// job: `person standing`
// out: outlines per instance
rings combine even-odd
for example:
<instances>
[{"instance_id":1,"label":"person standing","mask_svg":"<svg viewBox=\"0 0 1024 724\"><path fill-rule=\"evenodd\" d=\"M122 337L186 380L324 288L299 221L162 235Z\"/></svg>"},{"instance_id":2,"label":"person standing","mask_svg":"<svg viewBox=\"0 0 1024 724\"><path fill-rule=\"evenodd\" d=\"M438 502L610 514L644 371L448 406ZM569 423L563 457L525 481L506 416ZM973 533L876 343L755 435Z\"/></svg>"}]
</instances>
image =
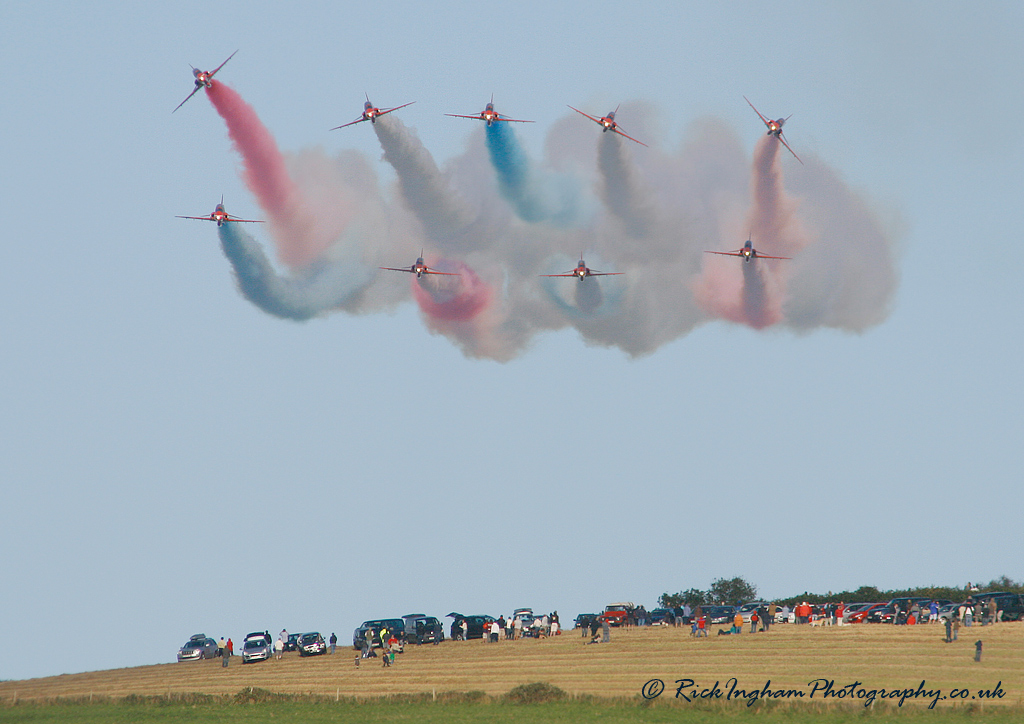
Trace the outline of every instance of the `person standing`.
<instances>
[{"instance_id":1,"label":"person standing","mask_svg":"<svg viewBox=\"0 0 1024 724\"><path fill-rule=\"evenodd\" d=\"M283 658L284 646L284 640L279 637L275 643L274 648L276 656L276 659L280 660Z\"/></svg>"},{"instance_id":2,"label":"person standing","mask_svg":"<svg viewBox=\"0 0 1024 724\"><path fill-rule=\"evenodd\" d=\"M995 598L990 598L988 605L989 616L989 620L991 624L995 624L997 621L998 606Z\"/></svg>"},{"instance_id":3,"label":"person standing","mask_svg":"<svg viewBox=\"0 0 1024 724\"><path fill-rule=\"evenodd\" d=\"M329 639L330 649L330 655L334 655L337 643L337 636L333 631Z\"/></svg>"},{"instance_id":4,"label":"person standing","mask_svg":"<svg viewBox=\"0 0 1024 724\"><path fill-rule=\"evenodd\" d=\"M757 633L757 628L759 617L756 610L751 613L750 619L751 627L751 633Z\"/></svg>"},{"instance_id":5,"label":"person standing","mask_svg":"<svg viewBox=\"0 0 1024 724\"><path fill-rule=\"evenodd\" d=\"M218 648L216 656L223 657L226 645L225 639L222 635L218 641Z\"/></svg>"},{"instance_id":6,"label":"person standing","mask_svg":"<svg viewBox=\"0 0 1024 724\"><path fill-rule=\"evenodd\" d=\"M604 618L602 621L602 643L606 643L610 642L610 625L608 619Z\"/></svg>"},{"instance_id":7,"label":"person standing","mask_svg":"<svg viewBox=\"0 0 1024 724\"><path fill-rule=\"evenodd\" d=\"M522 618L517 616L514 621L513 628L513 638L517 639L521 638L522 633L522 629L523 623Z\"/></svg>"},{"instance_id":8,"label":"person standing","mask_svg":"<svg viewBox=\"0 0 1024 724\"><path fill-rule=\"evenodd\" d=\"M938 622L938 606L937 602L933 600L929 606L929 623Z\"/></svg>"},{"instance_id":9,"label":"person standing","mask_svg":"<svg viewBox=\"0 0 1024 724\"><path fill-rule=\"evenodd\" d=\"M737 612L734 616L732 629L732 633L736 634L740 634L742 631L742 627L744 622L742 614L737 611Z\"/></svg>"},{"instance_id":10,"label":"person standing","mask_svg":"<svg viewBox=\"0 0 1024 724\"><path fill-rule=\"evenodd\" d=\"M946 635L945 642L948 643L952 642L952 620L953 616L951 615L946 617L945 622L945 627Z\"/></svg>"},{"instance_id":11,"label":"person standing","mask_svg":"<svg viewBox=\"0 0 1024 724\"><path fill-rule=\"evenodd\" d=\"M222 651L222 667L224 668L228 667L231 654L226 641ZM223 641L223 637L221 640Z\"/></svg>"},{"instance_id":12,"label":"person standing","mask_svg":"<svg viewBox=\"0 0 1024 724\"><path fill-rule=\"evenodd\" d=\"M233 655L233 640L229 637L226 644L226 649L229 657Z\"/></svg>"}]
</instances>

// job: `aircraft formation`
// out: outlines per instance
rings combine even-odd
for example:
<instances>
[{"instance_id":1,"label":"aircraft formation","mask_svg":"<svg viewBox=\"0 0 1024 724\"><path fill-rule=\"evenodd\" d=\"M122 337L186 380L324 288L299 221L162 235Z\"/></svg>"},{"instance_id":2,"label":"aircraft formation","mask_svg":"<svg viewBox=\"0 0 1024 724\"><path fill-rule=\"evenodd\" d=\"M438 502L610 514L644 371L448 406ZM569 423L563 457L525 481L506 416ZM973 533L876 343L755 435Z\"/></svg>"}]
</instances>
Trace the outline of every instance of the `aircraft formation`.
<instances>
[{"instance_id":1,"label":"aircraft formation","mask_svg":"<svg viewBox=\"0 0 1024 724\"><path fill-rule=\"evenodd\" d=\"M680 129L680 144L645 144L644 132L628 133L618 106L603 116L574 106L546 131L543 159L529 153L519 130L541 123L499 112L494 95L473 114L444 108L436 114L479 122L460 154L439 165L405 118L413 103L377 106L365 93L361 112L336 129L360 124L373 132L388 170L375 168L374 155L354 149L330 150L322 142L295 153L282 150L257 113L223 74L234 53L210 71L193 70L193 80L222 121L233 149L240 157L239 175L262 213L227 214L223 200L212 213L184 217L218 223L217 236L240 296L269 315L298 322L328 315L378 313L413 300L427 329L455 343L467 356L507 362L526 350L538 334L571 327L589 344L615 347L632 356L644 355L708 322L717 319L759 330L779 325L803 331L823 327L859 332L887 318L898 281L895 233L867 200L821 157L806 162L813 172L790 176L795 147L781 131L788 118L771 119L751 107L767 131L749 152L730 120L707 116ZM264 219L269 233L261 240L244 228ZM736 111L754 135L749 111ZM578 120L577 114L600 126L602 134Z\"/></svg>"},{"instance_id":2,"label":"aircraft formation","mask_svg":"<svg viewBox=\"0 0 1024 724\"><path fill-rule=\"evenodd\" d=\"M366 121L375 123L378 118L413 104L415 101L388 108L379 108L370 101L367 93L365 99L362 115L354 120L329 130L337 130ZM600 117L593 116L570 105L569 108L602 126L602 132L610 131L647 148L645 143L627 134L619 127L616 117L619 107ZM509 118L495 111L493 95L482 112L474 115L444 114L448 116L484 121L489 127L498 122L517 123L534 123L530 120ZM214 76L235 56L237 50L212 71L202 71L192 66L195 88L172 112L176 112L202 88L212 88ZM792 258L758 253L749 237L743 247L733 251L706 250L706 253L741 257L746 264L757 258L779 260L787 260ZM765 118L744 95L745 100L767 127L767 135L775 137L802 164L801 160L789 145L783 135L782 128L789 117L773 120ZM418 278L428 275L461 276L456 272L443 272L427 266L422 253L410 267L378 267L383 270L412 273ZM601 272L588 268L582 256L575 268L563 274L545 274L540 277L574 277L581 282L590 277L620 275L625 272ZM243 219L231 216L224 210L223 197L210 216L177 216L182 218L217 222L218 227L227 222L258 223L263 221Z\"/></svg>"}]
</instances>

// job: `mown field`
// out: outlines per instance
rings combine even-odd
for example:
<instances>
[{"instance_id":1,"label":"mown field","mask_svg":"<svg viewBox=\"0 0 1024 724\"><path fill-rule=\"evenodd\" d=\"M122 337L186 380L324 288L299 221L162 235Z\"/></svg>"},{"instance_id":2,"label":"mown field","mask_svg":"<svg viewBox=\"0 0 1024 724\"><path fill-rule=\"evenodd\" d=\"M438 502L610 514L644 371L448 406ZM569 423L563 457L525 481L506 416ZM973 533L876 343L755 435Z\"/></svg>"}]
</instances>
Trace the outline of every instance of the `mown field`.
<instances>
[{"instance_id":1,"label":"mown field","mask_svg":"<svg viewBox=\"0 0 1024 724\"><path fill-rule=\"evenodd\" d=\"M648 721L708 721L755 715L762 721L844 721L854 717L920 719L932 721L1024 721L1024 622L961 629L960 641L946 645L940 625L905 627L861 625L827 629L781 625L766 634L690 638L688 628L613 630L611 643L590 645L572 631L550 639L491 643L476 641L410 647L387 669L375 658L355 665L355 651L341 647L335 655L304 659L289 653L284 659L242 666L237 656L225 670L219 660L167 664L0 683L0 721L267 721L285 718L312 721ZM508 691L532 682L544 682L566 693L566 700L518 705L507 700ZM923 692L908 698L901 709L888 693L895 689ZM974 662L975 640L984 640L982 662ZM675 697L678 680L693 681L682 690L688 699ZM665 683L664 692L652 700L643 699L660 689L655 679ZM951 700L956 689L965 693Z\"/></svg>"}]
</instances>

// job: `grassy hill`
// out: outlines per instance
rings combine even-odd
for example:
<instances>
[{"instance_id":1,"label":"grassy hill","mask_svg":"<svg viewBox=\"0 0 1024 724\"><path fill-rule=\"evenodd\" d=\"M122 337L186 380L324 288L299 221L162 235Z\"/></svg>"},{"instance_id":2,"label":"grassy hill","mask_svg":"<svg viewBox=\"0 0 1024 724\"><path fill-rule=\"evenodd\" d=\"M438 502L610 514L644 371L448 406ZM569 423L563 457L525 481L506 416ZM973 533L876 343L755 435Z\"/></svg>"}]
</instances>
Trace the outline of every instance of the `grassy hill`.
<instances>
[{"instance_id":1,"label":"grassy hill","mask_svg":"<svg viewBox=\"0 0 1024 724\"><path fill-rule=\"evenodd\" d=\"M193 695L209 695L212 702L235 701L244 690L308 696L322 701L366 700L422 694L420 701L472 701L498 697L523 684L546 681L587 706L596 705L588 696L641 702L641 688L652 679L661 679L667 688L654 704L686 706L685 700L673 699L678 679L693 679L690 695L717 683L722 696L709 703L745 710L747 699L724 700L734 677L736 689L805 692L792 700L802 704L810 702L814 680L834 680L833 692L859 681L860 697L822 699L821 682L812 700L860 710L870 691L924 687L948 695L952 689L968 689L966 699L938 701L937 710L983 704L985 709L1024 711L1024 622L961 629L959 642L945 644L941 625L902 626L862 625L828 628L779 624L768 633L715 636L693 640L687 627L613 630L611 643L590 645L573 630L549 639L497 642L472 641L408 647L388 669L377 658L356 662L354 650L340 647L337 654L305 659L289 653L286 658L242 666L238 656L224 669L219 660L165 664L0 683L0 720L15 709L47 702L157 697L164 701L203 702ZM999 682L1004 697L979 700L979 690L993 690ZM982 662L974 662L975 640L984 640ZM916 708L926 708L931 699L918 698Z\"/></svg>"}]
</instances>

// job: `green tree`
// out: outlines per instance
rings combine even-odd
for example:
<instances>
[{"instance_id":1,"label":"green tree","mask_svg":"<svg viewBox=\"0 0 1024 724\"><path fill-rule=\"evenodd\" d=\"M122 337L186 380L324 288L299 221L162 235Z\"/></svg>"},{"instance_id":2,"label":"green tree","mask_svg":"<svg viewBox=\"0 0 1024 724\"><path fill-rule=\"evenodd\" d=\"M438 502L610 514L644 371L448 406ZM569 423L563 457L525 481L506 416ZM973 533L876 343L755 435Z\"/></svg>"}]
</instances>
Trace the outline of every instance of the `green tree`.
<instances>
[{"instance_id":1,"label":"green tree","mask_svg":"<svg viewBox=\"0 0 1024 724\"><path fill-rule=\"evenodd\" d=\"M723 602L727 604L737 605L741 602L753 600L758 596L756 586L747 582L741 577L735 577L731 579L719 578L713 582L707 594L707 598L712 602Z\"/></svg>"},{"instance_id":2,"label":"green tree","mask_svg":"<svg viewBox=\"0 0 1024 724\"><path fill-rule=\"evenodd\" d=\"M678 608L688 604L691 608L700 605L704 605L707 601L705 592L695 588L692 588L685 591L672 594L664 593L659 598L659 606L666 608Z\"/></svg>"}]
</instances>

